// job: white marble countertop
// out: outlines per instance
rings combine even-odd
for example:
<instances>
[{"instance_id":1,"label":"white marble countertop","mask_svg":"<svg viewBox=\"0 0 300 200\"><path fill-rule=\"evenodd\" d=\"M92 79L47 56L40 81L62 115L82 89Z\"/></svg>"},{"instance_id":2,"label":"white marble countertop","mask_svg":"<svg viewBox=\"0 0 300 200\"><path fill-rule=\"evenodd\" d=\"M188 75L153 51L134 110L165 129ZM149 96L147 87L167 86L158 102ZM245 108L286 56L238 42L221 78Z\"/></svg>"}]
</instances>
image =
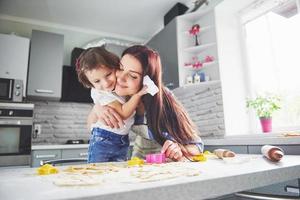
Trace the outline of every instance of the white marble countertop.
<instances>
[{"instance_id":1,"label":"white marble countertop","mask_svg":"<svg viewBox=\"0 0 300 200\"><path fill-rule=\"evenodd\" d=\"M259 133L261 134L241 135L224 136L217 138L208 138L204 137L202 138L205 145L263 145L267 144L280 145L300 145L300 136L291 136L287 137L282 134L272 133Z\"/></svg>"},{"instance_id":2,"label":"white marble countertop","mask_svg":"<svg viewBox=\"0 0 300 200\"><path fill-rule=\"evenodd\" d=\"M48 199L83 199L87 200L94 199L123 199L127 200L138 199L148 200L159 199L163 200L172 199L204 199L211 198L264 186L290 180L295 179L300 177L300 156L286 156L278 163L272 163L264 158L260 155L237 155L236 159L228 161L216 159L210 159L206 162L194 163L188 163L199 168L200 175L191 177L180 177L173 179L153 182L139 183L123 183L119 181L119 178L111 179L109 183L92 186L60 187L55 185L49 180L49 176L36 176L36 168L12 169L0 169L0 199L6 200L27 199L33 200Z\"/></svg>"}]
</instances>

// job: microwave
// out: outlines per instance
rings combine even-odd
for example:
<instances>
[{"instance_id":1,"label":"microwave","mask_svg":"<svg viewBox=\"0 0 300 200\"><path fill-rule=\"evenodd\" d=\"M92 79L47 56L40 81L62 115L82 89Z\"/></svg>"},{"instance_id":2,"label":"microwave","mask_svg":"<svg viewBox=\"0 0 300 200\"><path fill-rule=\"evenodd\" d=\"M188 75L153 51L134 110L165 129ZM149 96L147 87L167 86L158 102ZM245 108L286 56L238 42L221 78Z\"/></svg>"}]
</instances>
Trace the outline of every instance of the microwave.
<instances>
[{"instance_id":1,"label":"microwave","mask_svg":"<svg viewBox=\"0 0 300 200\"><path fill-rule=\"evenodd\" d=\"M23 81L18 79L14 79L0 78L0 101L15 102L22 102L23 96Z\"/></svg>"}]
</instances>

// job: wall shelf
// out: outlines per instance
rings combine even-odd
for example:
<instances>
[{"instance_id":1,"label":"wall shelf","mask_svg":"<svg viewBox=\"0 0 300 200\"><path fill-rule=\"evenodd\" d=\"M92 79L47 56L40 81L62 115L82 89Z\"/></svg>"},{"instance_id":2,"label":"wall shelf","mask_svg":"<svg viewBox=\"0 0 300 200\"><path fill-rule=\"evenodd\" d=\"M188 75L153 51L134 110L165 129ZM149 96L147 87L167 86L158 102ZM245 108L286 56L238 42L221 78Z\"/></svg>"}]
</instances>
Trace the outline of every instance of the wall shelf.
<instances>
[{"instance_id":1,"label":"wall shelf","mask_svg":"<svg viewBox=\"0 0 300 200\"><path fill-rule=\"evenodd\" d=\"M185 48L184 51L190 53L199 53L207 49L208 48L212 47L216 45L216 43L207 43L209 44L204 44L196 46Z\"/></svg>"},{"instance_id":2,"label":"wall shelf","mask_svg":"<svg viewBox=\"0 0 300 200\"><path fill-rule=\"evenodd\" d=\"M220 80L213 80L209 81L206 81L198 83L186 84L183 85L183 87L187 88L188 87L192 87L198 85L208 85L213 84L220 83Z\"/></svg>"},{"instance_id":3,"label":"wall shelf","mask_svg":"<svg viewBox=\"0 0 300 200\"><path fill-rule=\"evenodd\" d=\"M217 40L216 35L215 11L214 7L208 8L203 10L196 13L179 16L177 19L177 45L179 73L179 86L185 86L187 82L191 82L191 78L195 73L199 71L203 72L211 81L220 80L219 69ZM200 62L208 55L214 58L213 62L206 63L200 68L193 68L192 65L186 67L185 64L189 61L194 61L192 57L198 57ZM200 45L195 46L195 36L189 35L189 30L193 24L200 24L200 30L199 34L197 34ZM203 84L204 82L199 83Z\"/></svg>"},{"instance_id":4,"label":"wall shelf","mask_svg":"<svg viewBox=\"0 0 300 200\"><path fill-rule=\"evenodd\" d=\"M202 67L200 68L194 68L191 66L184 66L186 69L196 71L200 71L210 67L215 67L213 66L217 67L218 61L213 61L211 62L203 63Z\"/></svg>"},{"instance_id":5,"label":"wall shelf","mask_svg":"<svg viewBox=\"0 0 300 200\"><path fill-rule=\"evenodd\" d=\"M200 24L200 32L197 34L198 36L210 30L211 29L216 28L212 25L210 25L202 27L201 26ZM183 31L182 33L185 35L191 36L192 37L189 32L190 31Z\"/></svg>"}]
</instances>

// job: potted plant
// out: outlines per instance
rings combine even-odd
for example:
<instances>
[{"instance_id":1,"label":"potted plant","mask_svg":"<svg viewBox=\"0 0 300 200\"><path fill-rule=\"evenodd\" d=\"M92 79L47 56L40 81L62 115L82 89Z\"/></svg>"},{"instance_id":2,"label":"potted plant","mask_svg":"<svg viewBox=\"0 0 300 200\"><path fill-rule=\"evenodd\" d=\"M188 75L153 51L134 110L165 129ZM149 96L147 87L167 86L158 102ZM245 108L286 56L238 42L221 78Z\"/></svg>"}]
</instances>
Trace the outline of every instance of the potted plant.
<instances>
[{"instance_id":1,"label":"potted plant","mask_svg":"<svg viewBox=\"0 0 300 200\"><path fill-rule=\"evenodd\" d=\"M280 109L280 99L278 96L268 94L270 95L258 96L254 99L248 99L247 102L247 108L253 108L256 112L257 115L260 119L261 124L263 132L271 132L272 130L272 116L273 112Z\"/></svg>"}]
</instances>

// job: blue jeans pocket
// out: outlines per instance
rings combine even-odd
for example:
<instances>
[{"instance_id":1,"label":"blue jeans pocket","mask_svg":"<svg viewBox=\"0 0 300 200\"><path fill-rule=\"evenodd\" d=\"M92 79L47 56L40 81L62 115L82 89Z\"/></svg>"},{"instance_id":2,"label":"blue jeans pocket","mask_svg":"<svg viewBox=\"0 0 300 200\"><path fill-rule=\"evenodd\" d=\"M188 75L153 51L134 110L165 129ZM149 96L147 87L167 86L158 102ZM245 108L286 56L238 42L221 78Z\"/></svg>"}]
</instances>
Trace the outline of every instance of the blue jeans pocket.
<instances>
[{"instance_id":1,"label":"blue jeans pocket","mask_svg":"<svg viewBox=\"0 0 300 200\"><path fill-rule=\"evenodd\" d=\"M109 137L97 136L93 136L94 142L102 142L106 141L110 139Z\"/></svg>"}]
</instances>

